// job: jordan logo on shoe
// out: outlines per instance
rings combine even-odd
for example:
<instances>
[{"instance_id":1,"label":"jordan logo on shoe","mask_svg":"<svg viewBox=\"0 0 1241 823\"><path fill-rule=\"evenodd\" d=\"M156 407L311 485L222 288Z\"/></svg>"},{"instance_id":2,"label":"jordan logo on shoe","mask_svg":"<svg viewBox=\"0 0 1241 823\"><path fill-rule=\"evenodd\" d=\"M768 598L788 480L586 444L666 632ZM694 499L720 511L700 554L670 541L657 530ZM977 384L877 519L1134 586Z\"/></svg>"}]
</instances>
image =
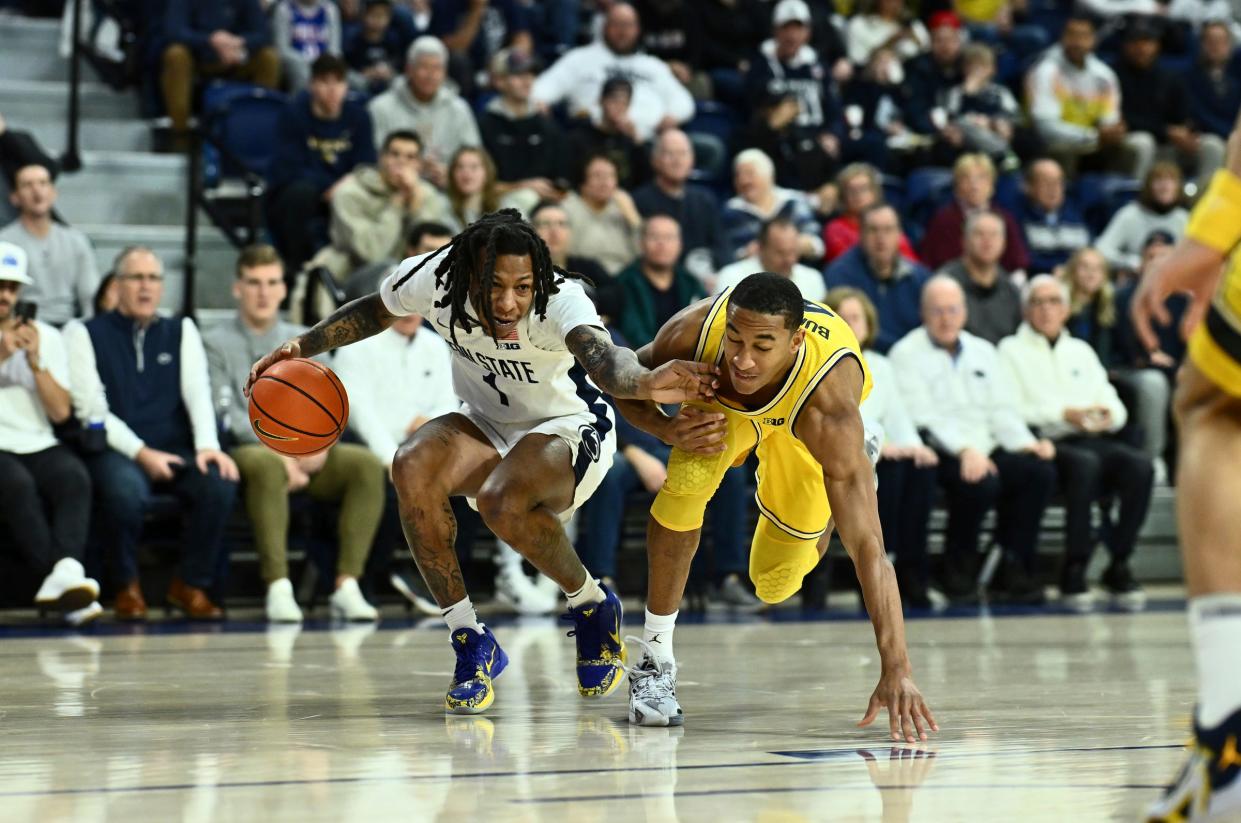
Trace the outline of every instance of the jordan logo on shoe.
<instances>
[{"instance_id":1,"label":"jordan logo on shoe","mask_svg":"<svg viewBox=\"0 0 1241 823\"><path fill-rule=\"evenodd\" d=\"M656 634L648 643L654 644L661 643L660 634Z\"/></svg>"}]
</instances>

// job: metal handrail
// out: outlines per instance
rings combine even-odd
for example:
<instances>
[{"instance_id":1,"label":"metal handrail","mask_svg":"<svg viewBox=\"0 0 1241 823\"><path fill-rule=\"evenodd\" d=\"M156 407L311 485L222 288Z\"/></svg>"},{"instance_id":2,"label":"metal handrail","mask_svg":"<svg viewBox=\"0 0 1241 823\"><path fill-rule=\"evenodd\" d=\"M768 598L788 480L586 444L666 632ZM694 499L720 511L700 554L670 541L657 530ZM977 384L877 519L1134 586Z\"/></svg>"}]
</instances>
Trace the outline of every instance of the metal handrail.
<instances>
[{"instance_id":1,"label":"metal handrail","mask_svg":"<svg viewBox=\"0 0 1241 823\"><path fill-rule=\"evenodd\" d=\"M76 172L83 166L79 149L80 104L81 14L81 0L72 0L72 15L71 26L72 48L70 60L70 76L68 130L66 149L60 160L61 168L66 172Z\"/></svg>"}]
</instances>

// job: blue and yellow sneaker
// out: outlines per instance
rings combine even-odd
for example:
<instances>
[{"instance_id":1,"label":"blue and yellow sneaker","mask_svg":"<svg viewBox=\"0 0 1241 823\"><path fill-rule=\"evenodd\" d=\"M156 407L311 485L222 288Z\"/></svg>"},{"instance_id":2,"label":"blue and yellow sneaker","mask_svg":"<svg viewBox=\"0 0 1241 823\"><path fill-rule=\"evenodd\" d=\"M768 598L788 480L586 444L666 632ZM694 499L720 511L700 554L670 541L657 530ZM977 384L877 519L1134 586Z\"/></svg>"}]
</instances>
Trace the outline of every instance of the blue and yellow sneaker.
<instances>
[{"instance_id":1,"label":"blue and yellow sneaker","mask_svg":"<svg viewBox=\"0 0 1241 823\"><path fill-rule=\"evenodd\" d=\"M456 714L479 714L488 708L494 700L493 681L506 667L509 660L489 628L485 627L481 635L469 628L453 631L451 641L457 657L453 683L447 693L445 700L446 711Z\"/></svg>"},{"instance_id":2,"label":"blue and yellow sneaker","mask_svg":"<svg viewBox=\"0 0 1241 823\"><path fill-rule=\"evenodd\" d=\"M619 635L623 612L619 598L606 587L600 584L607 598L602 602L573 608L561 618L574 621L575 628L568 633L576 639L577 653L576 668L580 694L584 697L598 698L609 695L621 685L625 673L626 649Z\"/></svg>"},{"instance_id":3,"label":"blue and yellow sneaker","mask_svg":"<svg viewBox=\"0 0 1241 823\"><path fill-rule=\"evenodd\" d=\"M1167 788L1163 797L1149 809L1147 819L1151 823L1201 823L1205 821L1233 821L1241 819L1241 709L1213 729L1204 729L1195 722L1195 738L1190 744L1189 756L1172 785Z\"/></svg>"}]
</instances>

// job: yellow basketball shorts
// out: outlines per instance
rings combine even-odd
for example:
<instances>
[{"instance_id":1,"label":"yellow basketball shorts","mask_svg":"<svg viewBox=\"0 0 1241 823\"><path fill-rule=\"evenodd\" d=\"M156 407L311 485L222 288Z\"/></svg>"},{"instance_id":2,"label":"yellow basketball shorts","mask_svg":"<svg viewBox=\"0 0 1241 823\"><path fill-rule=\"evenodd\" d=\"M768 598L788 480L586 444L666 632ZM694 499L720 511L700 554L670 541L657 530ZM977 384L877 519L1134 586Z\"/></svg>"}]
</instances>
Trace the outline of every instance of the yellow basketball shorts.
<instances>
[{"instance_id":1,"label":"yellow basketball shorts","mask_svg":"<svg viewBox=\"0 0 1241 823\"><path fill-rule=\"evenodd\" d=\"M1189 338L1189 357L1204 374L1222 390L1235 397L1241 397L1241 305L1241 262L1234 258L1204 320Z\"/></svg>"},{"instance_id":2,"label":"yellow basketball shorts","mask_svg":"<svg viewBox=\"0 0 1241 823\"><path fill-rule=\"evenodd\" d=\"M727 424L726 449L717 455L697 455L674 448L669 458L667 478L652 507L651 515L659 524L674 532L694 531L701 527L706 507L728 469L743 462L750 451L756 448L759 460L757 501L761 516L752 539L749 570L759 598L768 603L781 603L800 589L804 576L814 569L819 560L817 544L831 517L821 467L801 442L788 433L787 428L764 428L751 419L724 409Z\"/></svg>"}]
</instances>

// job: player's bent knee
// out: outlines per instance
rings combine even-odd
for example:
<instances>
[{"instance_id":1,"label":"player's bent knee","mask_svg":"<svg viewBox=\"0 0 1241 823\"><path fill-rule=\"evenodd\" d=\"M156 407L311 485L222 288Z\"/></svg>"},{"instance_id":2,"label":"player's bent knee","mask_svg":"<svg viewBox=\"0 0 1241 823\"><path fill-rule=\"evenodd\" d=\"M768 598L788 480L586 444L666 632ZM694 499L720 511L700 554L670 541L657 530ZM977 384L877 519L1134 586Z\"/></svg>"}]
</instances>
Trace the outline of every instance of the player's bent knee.
<instances>
[{"instance_id":1,"label":"player's bent knee","mask_svg":"<svg viewBox=\"0 0 1241 823\"><path fill-rule=\"evenodd\" d=\"M500 482L491 477L481 488L476 498L477 509L485 524L502 539L513 532L518 523L529 514L533 506L521 489L513 487L514 483Z\"/></svg>"},{"instance_id":2,"label":"player's bent knee","mask_svg":"<svg viewBox=\"0 0 1241 823\"><path fill-rule=\"evenodd\" d=\"M785 601L800 590L805 576L816 567L819 561L818 539L803 539L795 537L781 530L764 517L760 519L751 545L749 573L759 599L768 604L777 604Z\"/></svg>"}]
</instances>

